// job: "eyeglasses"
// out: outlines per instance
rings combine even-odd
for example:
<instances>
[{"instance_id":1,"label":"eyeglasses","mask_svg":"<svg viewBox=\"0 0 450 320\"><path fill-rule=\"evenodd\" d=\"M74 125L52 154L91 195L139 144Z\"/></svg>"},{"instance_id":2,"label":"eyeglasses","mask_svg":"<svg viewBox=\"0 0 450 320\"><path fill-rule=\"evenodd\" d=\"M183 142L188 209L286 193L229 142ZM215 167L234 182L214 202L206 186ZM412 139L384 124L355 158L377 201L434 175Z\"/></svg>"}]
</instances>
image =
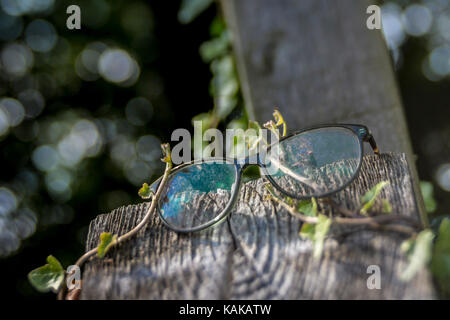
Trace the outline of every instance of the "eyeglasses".
<instances>
[{"instance_id":1,"label":"eyeglasses","mask_svg":"<svg viewBox=\"0 0 450 320\"><path fill-rule=\"evenodd\" d=\"M292 198L302 199L326 197L343 189L353 181L360 170L363 154L363 142L369 142L374 152L379 154L374 138L366 126L339 124L308 128L294 133L282 138L277 142L269 146L264 156L258 155L256 163L261 169L262 173L279 192ZM160 217L165 225L175 231L185 233L203 230L222 222L230 213L238 197L243 170L250 165L249 158L242 160L221 158L193 161L174 168L170 174L157 206ZM151 189L156 192L160 179L152 184Z\"/></svg>"}]
</instances>

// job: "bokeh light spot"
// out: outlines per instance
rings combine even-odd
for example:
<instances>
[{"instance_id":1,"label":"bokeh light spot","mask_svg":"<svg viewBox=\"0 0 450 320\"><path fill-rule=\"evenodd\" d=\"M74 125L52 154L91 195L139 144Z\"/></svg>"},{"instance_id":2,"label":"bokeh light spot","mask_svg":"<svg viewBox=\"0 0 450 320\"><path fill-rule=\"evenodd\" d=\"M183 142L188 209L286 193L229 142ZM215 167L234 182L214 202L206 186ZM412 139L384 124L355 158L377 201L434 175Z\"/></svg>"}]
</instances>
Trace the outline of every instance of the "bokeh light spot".
<instances>
[{"instance_id":1,"label":"bokeh light spot","mask_svg":"<svg viewBox=\"0 0 450 320\"><path fill-rule=\"evenodd\" d=\"M58 37L55 29L52 24L42 19L38 19L31 22L27 27L25 31L25 38L26 42L32 50L39 52L47 52L53 49L57 42Z\"/></svg>"},{"instance_id":2,"label":"bokeh light spot","mask_svg":"<svg viewBox=\"0 0 450 320\"><path fill-rule=\"evenodd\" d=\"M35 232L37 220L36 215L31 209L27 208L23 208L18 210L13 220L11 221L14 226L14 232L20 239L24 239L29 237Z\"/></svg>"},{"instance_id":3,"label":"bokeh light spot","mask_svg":"<svg viewBox=\"0 0 450 320\"><path fill-rule=\"evenodd\" d=\"M4 47L1 53L1 63L4 68L6 72L14 76L20 77L26 74L30 70L34 63L34 59L33 54L30 49L26 46L22 44L18 43L11 43Z\"/></svg>"},{"instance_id":4,"label":"bokeh light spot","mask_svg":"<svg viewBox=\"0 0 450 320\"><path fill-rule=\"evenodd\" d=\"M405 35L401 21L401 16L402 12L401 7L394 3L387 3L381 7L382 21L382 30L387 43L388 47L393 50L397 49L405 40Z\"/></svg>"},{"instance_id":5,"label":"bokeh light spot","mask_svg":"<svg viewBox=\"0 0 450 320\"><path fill-rule=\"evenodd\" d=\"M434 73L437 75L442 76L448 75L450 72L450 47L446 45L444 45L433 49L429 57L429 64L432 71Z\"/></svg>"},{"instance_id":6,"label":"bokeh light spot","mask_svg":"<svg viewBox=\"0 0 450 320\"><path fill-rule=\"evenodd\" d=\"M21 33L23 29L23 23L21 18L20 17L16 17L5 14L4 12L0 10L0 40L6 41L10 41L16 39Z\"/></svg>"},{"instance_id":7,"label":"bokeh light spot","mask_svg":"<svg viewBox=\"0 0 450 320\"><path fill-rule=\"evenodd\" d=\"M0 3L3 10L5 12L9 15L14 16L19 16L23 14L23 12L21 9L20 4L18 0L1 0L1 2Z\"/></svg>"},{"instance_id":8,"label":"bokeh light spot","mask_svg":"<svg viewBox=\"0 0 450 320\"><path fill-rule=\"evenodd\" d=\"M124 83L130 80L134 77L138 67L136 62L134 60L126 51L119 49L106 49L101 55L99 59L99 71L105 80L116 83Z\"/></svg>"},{"instance_id":9,"label":"bokeh light spot","mask_svg":"<svg viewBox=\"0 0 450 320\"><path fill-rule=\"evenodd\" d=\"M135 157L136 153L135 144L127 138L122 136L118 136L111 147L110 154L111 159L119 166L124 166L125 162L129 159Z\"/></svg>"},{"instance_id":10,"label":"bokeh light spot","mask_svg":"<svg viewBox=\"0 0 450 320\"><path fill-rule=\"evenodd\" d=\"M125 172L126 176L130 182L137 186L141 185L143 182L147 181L148 177L152 175L153 171L151 167L146 163L143 161L135 159L128 161L125 167Z\"/></svg>"},{"instance_id":11,"label":"bokeh light spot","mask_svg":"<svg viewBox=\"0 0 450 320\"><path fill-rule=\"evenodd\" d=\"M1 109L0 110L0 136L1 136L7 133L9 129L9 119L7 114Z\"/></svg>"},{"instance_id":12,"label":"bokeh light spot","mask_svg":"<svg viewBox=\"0 0 450 320\"><path fill-rule=\"evenodd\" d=\"M16 0L20 9L23 13L31 14L46 13L50 12L53 8L54 2L54 0Z\"/></svg>"},{"instance_id":13,"label":"bokeh light spot","mask_svg":"<svg viewBox=\"0 0 450 320\"><path fill-rule=\"evenodd\" d=\"M64 202L70 199L71 195L70 185L72 181L72 176L69 171L61 168L60 169L54 170L47 173L45 177L45 181L47 188L51 195L55 196L60 200Z\"/></svg>"},{"instance_id":14,"label":"bokeh light spot","mask_svg":"<svg viewBox=\"0 0 450 320\"><path fill-rule=\"evenodd\" d=\"M25 114L26 118L33 118L39 115L42 111L45 105L45 101L44 98L40 92L34 89L28 89L18 94L18 97L25 109Z\"/></svg>"},{"instance_id":15,"label":"bokeh light spot","mask_svg":"<svg viewBox=\"0 0 450 320\"><path fill-rule=\"evenodd\" d=\"M48 145L44 145L37 148L33 151L32 158L33 163L39 170L44 171L49 171L53 169L58 165L59 161L59 157L57 151L52 147Z\"/></svg>"},{"instance_id":16,"label":"bokeh light spot","mask_svg":"<svg viewBox=\"0 0 450 320\"><path fill-rule=\"evenodd\" d=\"M422 36L427 33L430 29L432 24L433 17L431 11L425 6L417 4L412 4L406 8L402 16L403 25L406 31L409 35L416 36Z\"/></svg>"},{"instance_id":17,"label":"bokeh light spot","mask_svg":"<svg viewBox=\"0 0 450 320\"><path fill-rule=\"evenodd\" d=\"M129 122L137 126L141 126L147 124L150 120L153 114L153 108L149 101L145 98L141 97L137 97L130 100L126 107L125 111L127 119Z\"/></svg>"},{"instance_id":18,"label":"bokeh light spot","mask_svg":"<svg viewBox=\"0 0 450 320\"><path fill-rule=\"evenodd\" d=\"M9 126L13 127L19 125L22 121L24 119L25 113L24 109L22 105L18 100L11 98L2 98L4 99L0 99L0 109L7 115L8 119Z\"/></svg>"},{"instance_id":19,"label":"bokeh light spot","mask_svg":"<svg viewBox=\"0 0 450 320\"><path fill-rule=\"evenodd\" d=\"M157 161L161 155L161 141L156 137L151 135L147 135L139 138L136 144L137 153L141 159L151 162L153 161Z\"/></svg>"},{"instance_id":20,"label":"bokeh light spot","mask_svg":"<svg viewBox=\"0 0 450 320\"><path fill-rule=\"evenodd\" d=\"M446 163L446 164L441 165L438 169L436 173L436 178L439 185L442 189L446 191L450 191L450 163Z\"/></svg>"},{"instance_id":21,"label":"bokeh light spot","mask_svg":"<svg viewBox=\"0 0 450 320\"><path fill-rule=\"evenodd\" d=\"M4 217L10 214L16 210L18 205L18 201L15 195L12 191L7 188L3 187L0 187L0 217Z\"/></svg>"}]
</instances>

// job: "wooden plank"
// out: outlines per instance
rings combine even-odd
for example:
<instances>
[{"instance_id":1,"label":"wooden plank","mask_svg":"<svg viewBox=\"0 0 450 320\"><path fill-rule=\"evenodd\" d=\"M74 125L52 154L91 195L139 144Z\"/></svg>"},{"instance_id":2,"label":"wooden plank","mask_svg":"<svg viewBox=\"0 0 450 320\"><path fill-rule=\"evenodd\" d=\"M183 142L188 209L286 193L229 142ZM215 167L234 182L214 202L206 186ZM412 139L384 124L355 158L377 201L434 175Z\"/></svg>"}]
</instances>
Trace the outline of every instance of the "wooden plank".
<instances>
[{"instance_id":1,"label":"wooden plank","mask_svg":"<svg viewBox=\"0 0 450 320\"><path fill-rule=\"evenodd\" d=\"M178 234L164 227L158 217L154 216L144 230L135 238L108 253L105 260L93 259L86 264L83 275L83 287L81 299L409 299L433 299L435 295L428 270L422 270L409 282L402 282L399 278L400 272L406 268L407 260L399 248L404 236L390 232L372 231L365 228L335 228L326 241L321 260L313 259L311 242L298 237L301 222L272 201L265 200L264 180L260 179L243 185L238 202L229 219L215 228L192 234ZM380 157L365 156L359 177L344 190L332 197L346 208L355 208L361 195L378 182L388 180L391 184L383 190L381 196L391 202L394 213L418 218L418 209L412 194L411 177L405 154L384 154ZM87 251L96 246L101 232L124 233L140 222L149 203L118 208L109 214L101 215L91 222L86 245ZM367 285L367 269L368 265L379 265L381 272L381 290L368 290ZM324 211L331 210L325 203L319 202Z\"/></svg>"},{"instance_id":2,"label":"wooden plank","mask_svg":"<svg viewBox=\"0 0 450 320\"><path fill-rule=\"evenodd\" d=\"M367 125L373 133L382 152L402 152L407 154L414 182L413 187L423 222L428 224L419 187L414 155L390 57L380 30L370 30L366 27L367 7L374 2L369 0L301 0L221 0L226 19L233 36L233 44L246 106L250 117L262 123L271 118L275 105L282 112L291 129L298 129L317 124L330 123L359 123Z\"/></svg>"}]
</instances>

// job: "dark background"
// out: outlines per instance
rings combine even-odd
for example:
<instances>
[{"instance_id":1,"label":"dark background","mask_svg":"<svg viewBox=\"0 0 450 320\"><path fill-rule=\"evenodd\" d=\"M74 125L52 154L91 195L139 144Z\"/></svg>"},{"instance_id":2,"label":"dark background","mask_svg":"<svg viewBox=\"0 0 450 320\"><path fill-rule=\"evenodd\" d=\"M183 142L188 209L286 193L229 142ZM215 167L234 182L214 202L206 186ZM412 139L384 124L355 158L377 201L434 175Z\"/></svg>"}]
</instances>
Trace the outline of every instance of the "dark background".
<instances>
[{"instance_id":1,"label":"dark background","mask_svg":"<svg viewBox=\"0 0 450 320\"><path fill-rule=\"evenodd\" d=\"M0 267L3 277L2 288L7 290L9 298L34 298L53 299L55 295L38 293L29 285L26 275L32 269L45 263L46 255L53 254L66 266L73 264L84 251L84 241L89 223L96 215L107 212L121 205L140 202L137 191L142 182L151 182L162 173L163 165L160 161L159 143L169 141L171 132L178 127L192 129L191 120L197 114L211 110L214 104L209 88L212 75L208 64L200 58L199 46L212 38L211 24L221 14L218 5L212 4L189 24L180 23L178 17L180 1L87 1L45 1L39 6L33 1L16 1L23 7L10 7L0 2L0 106L2 97L12 98L19 102L25 112L19 124L11 125L0 136ZM423 70L435 47L447 46L447 37L439 42L434 41L436 15L450 12L448 1L439 1L443 7L431 10L434 26L421 36L404 33L403 41L390 44L414 149L417 154L420 180L432 181L437 208L431 217L438 218L448 214L450 203L449 190L444 190L450 183L450 169L445 170L445 165L450 166L450 87L447 74L437 76ZM110 81L107 75L77 70L77 64L84 49L100 47L104 50L122 49L139 65L140 75L133 85ZM48 168L39 167L39 153L46 165L57 154L63 140L73 134L76 143L77 125L90 128L88 137L96 137L94 146L84 152L79 161L59 159ZM33 37L33 30L39 34L39 28L26 28L37 19L43 19L52 25L59 39L50 50L33 49L34 44L54 35L46 33ZM82 9L82 30L66 29L66 7L77 3ZM13 61L8 51L14 54L32 55L34 61L25 70L8 68L7 63ZM389 13L400 13L413 4L428 5L428 1L385 1L398 6L384 8ZM137 97L143 98L136 108L130 107L130 101ZM39 114L34 113L36 106L44 105ZM450 52L447 57L450 71ZM384 28L393 28L389 23Z\"/></svg>"}]
</instances>

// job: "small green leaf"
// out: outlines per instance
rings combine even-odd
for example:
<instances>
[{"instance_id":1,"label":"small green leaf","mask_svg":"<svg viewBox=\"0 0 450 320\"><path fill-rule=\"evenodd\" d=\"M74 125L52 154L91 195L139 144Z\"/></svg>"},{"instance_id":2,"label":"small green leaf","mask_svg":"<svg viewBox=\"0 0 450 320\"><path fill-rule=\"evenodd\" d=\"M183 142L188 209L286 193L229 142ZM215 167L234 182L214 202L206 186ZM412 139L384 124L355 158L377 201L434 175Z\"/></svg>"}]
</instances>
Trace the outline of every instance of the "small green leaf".
<instances>
[{"instance_id":1,"label":"small green leaf","mask_svg":"<svg viewBox=\"0 0 450 320\"><path fill-rule=\"evenodd\" d=\"M206 63L210 63L212 60L224 55L228 52L228 50L230 43L228 32L224 31L221 36L205 42L201 44L199 51L203 61Z\"/></svg>"},{"instance_id":2,"label":"small green leaf","mask_svg":"<svg viewBox=\"0 0 450 320\"><path fill-rule=\"evenodd\" d=\"M56 258L51 255L47 256L47 264L31 271L28 275L28 279L35 289L41 292L46 292L51 291L57 293L64 279L65 273L63 268L60 263Z\"/></svg>"},{"instance_id":3,"label":"small green leaf","mask_svg":"<svg viewBox=\"0 0 450 320\"><path fill-rule=\"evenodd\" d=\"M317 216L317 211L318 213L317 206L317 202L315 198L311 198L310 200L301 200L298 205L296 210L308 216L313 216L313 217Z\"/></svg>"},{"instance_id":4,"label":"small green leaf","mask_svg":"<svg viewBox=\"0 0 450 320\"><path fill-rule=\"evenodd\" d=\"M361 210L360 209L361 214L366 215L368 211L374 204L377 197L381 191L385 186L389 184L389 182L387 181L384 181L380 182L362 196L361 201L361 202L363 206Z\"/></svg>"},{"instance_id":5,"label":"small green leaf","mask_svg":"<svg viewBox=\"0 0 450 320\"><path fill-rule=\"evenodd\" d=\"M307 239L314 241L315 228L315 224L304 223L302 226L302 227L299 234L302 238Z\"/></svg>"},{"instance_id":6,"label":"small green leaf","mask_svg":"<svg viewBox=\"0 0 450 320\"><path fill-rule=\"evenodd\" d=\"M231 54L227 54L212 61L210 68L213 74L210 90L214 98L215 103L214 114L221 120L225 119L237 105L238 101L239 84L237 74L235 68L234 58Z\"/></svg>"},{"instance_id":7,"label":"small green leaf","mask_svg":"<svg viewBox=\"0 0 450 320\"><path fill-rule=\"evenodd\" d=\"M302 238L306 238L313 241L313 257L316 259L320 258L323 250L324 245L324 241L328 233L329 229L331 225L331 219L330 219L324 215L319 215L317 224L310 224L304 223L300 231L300 235Z\"/></svg>"},{"instance_id":8,"label":"small green leaf","mask_svg":"<svg viewBox=\"0 0 450 320\"><path fill-rule=\"evenodd\" d=\"M289 206L293 206L294 204L294 199L293 199L290 197L286 196L284 199L284 202L288 204Z\"/></svg>"},{"instance_id":9,"label":"small green leaf","mask_svg":"<svg viewBox=\"0 0 450 320\"><path fill-rule=\"evenodd\" d=\"M226 26L225 22L221 16L219 15L215 17L210 26L210 35L212 38L215 37L219 36L227 29Z\"/></svg>"},{"instance_id":10,"label":"small green leaf","mask_svg":"<svg viewBox=\"0 0 450 320\"><path fill-rule=\"evenodd\" d=\"M240 117L242 118L235 119L231 121L227 124L227 129L239 129L246 130L248 125L245 117Z\"/></svg>"},{"instance_id":11,"label":"small green leaf","mask_svg":"<svg viewBox=\"0 0 450 320\"><path fill-rule=\"evenodd\" d=\"M183 0L180 9L178 13L178 19L181 23L186 24L191 22L192 21L199 15L209 7L213 2L213 0Z\"/></svg>"},{"instance_id":12,"label":"small green leaf","mask_svg":"<svg viewBox=\"0 0 450 320\"><path fill-rule=\"evenodd\" d=\"M450 218L446 218L441 221L436 242L434 247L431 266L431 271L438 281L438 284L445 298L450 298Z\"/></svg>"},{"instance_id":13,"label":"small green leaf","mask_svg":"<svg viewBox=\"0 0 450 320\"><path fill-rule=\"evenodd\" d=\"M147 183L144 183L141 188L140 188L138 192L139 196L143 199L147 199L151 198L153 194L153 190L151 190L151 189Z\"/></svg>"},{"instance_id":14,"label":"small green leaf","mask_svg":"<svg viewBox=\"0 0 450 320\"><path fill-rule=\"evenodd\" d=\"M389 201L385 199L382 199L383 208L382 211L384 213L391 213L392 211L392 207Z\"/></svg>"},{"instance_id":15,"label":"small green leaf","mask_svg":"<svg viewBox=\"0 0 450 320\"><path fill-rule=\"evenodd\" d=\"M405 254L410 255L414 246L415 240L414 238L410 238L404 241L403 241L400 247L401 252L402 252Z\"/></svg>"},{"instance_id":16,"label":"small green leaf","mask_svg":"<svg viewBox=\"0 0 450 320\"><path fill-rule=\"evenodd\" d=\"M205 131L210 128L213 121L213 117L211 113L200 113L202 114L198 114L192 118L192 124L194 124L194 122L199 121L201 122L201 132L203 135L204 131Z\"/></svg>"},{"instance_id":17,"label":"small green leaf","mask_svg":"<svg viewBox=\"0 0 450 320\"><path fill-rule=\"evenodd\" d=\"M282 137L286 136L287 130L287 125L284 120L284 119L279 111L280 110L275 109L273 115L274 118L276 122L275 124L277 127L282 126L283 126Z\"/></svg>"},{"instance_id":18,"label":"small green leaf","mask_svg":"<svg viewBox=\"0 0 450 320\"><path fill-rule=\"evenodd\" d=\"M258 122L257 121L249 120L248 123L248 127L249 129L253 129L259 132L263 129L262 128Z\"/></svg>"},{"instance_id":19,"label":"small green leaf","mask_svg":"<svg viewBox=\"0 0 450 320\"><path fill-rule=\"evenodd\" d=\"M165 144L161 144L161 146L163 154L163 158L161 160L166 163L170 163L172 162L171 157L171 153L170 144L168 143L163 143Z\"/></svg>"},{"instance_id":20,"label":"small green leaf","mask_svg":"<svg viewBox=\"0 0 450 320\"><path fill-rule=\"evenodd\" d=\"M420 232L414 242L407 245L402 245L404 250L411 252L408 257L409 263L406 269L401 273L399 278L404 281L409 281L414 277L416 273L426 266L429 262L431 258L432 250L432 243L434 236L433 231L427 229Z\"/></svg>"},{"instance_id":21,"label":"small green leaf","mask_svg":"<svg viewBox=\"0 0 450 320\"><path fill-rule=\"evenodd\" d=\"M263 124L264 127L272 132L276 137L280 138L279 130L278 130L277 126L276 126L274 121L271 120Z\"/></svg>"},{"instance_id":22,"label":"small green leaf","mask_svg":"<svg viewBox=\"0 0 450 320\"><path fill-rule=\"evenodd\" d=\"M267 144L262 134L262 130L257 123L250 120L249 120L247 126L248 124L248 127L246 131L245 130L246 140L250 153L254 152L258 152L258 145L260 145L263 147L267 145ZM260 143L263 142L263 144Z\"/></svg>"},{"instance_id":23,"label":"small green leaf","mask_svg":"<svg viewBox=\"0 0 450 320\"><path fill-rule=\"evenodd\" d=\"M420 183L420 187L421 191L423 197L426 210L429 213L435 212L437 205L433 195L433 184L430 182L425 181L421 181Z\"/></svg>"},{"instance_id":24,"label":"small green leaf","mask_svg":"<svg viewBox=\"0 0 450 320\"><path fill-rule=\"evenodd\" d=\"M103 258L107 252L114 244L117 239L117 235L113 235L110 233L103 232L100 236L100 242L98 248L97 255L99 258Z\"/></svg>"}]
</instances>

